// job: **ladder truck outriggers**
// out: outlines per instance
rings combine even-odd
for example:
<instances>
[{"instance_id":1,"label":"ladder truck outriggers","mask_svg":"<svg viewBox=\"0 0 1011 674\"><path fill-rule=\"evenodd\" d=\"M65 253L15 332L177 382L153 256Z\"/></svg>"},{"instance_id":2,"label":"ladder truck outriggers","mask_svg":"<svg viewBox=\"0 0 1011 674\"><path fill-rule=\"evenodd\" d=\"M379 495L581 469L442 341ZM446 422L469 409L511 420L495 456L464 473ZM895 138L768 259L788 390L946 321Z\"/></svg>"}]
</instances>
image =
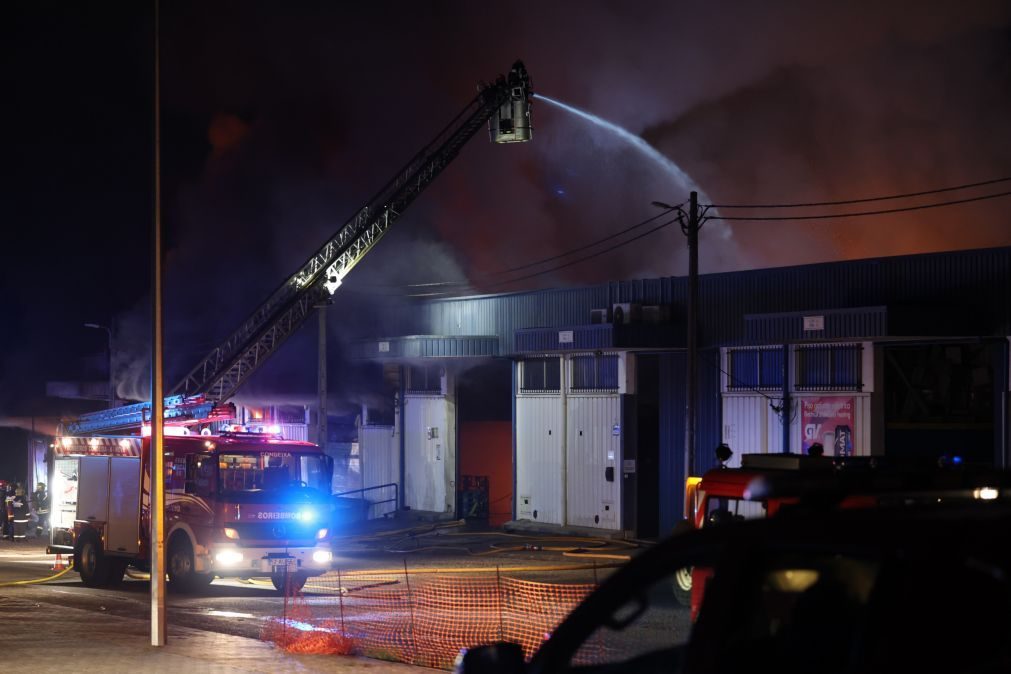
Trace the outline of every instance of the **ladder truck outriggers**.
<instances>
[{"instance_id":1,"label":"ladder truck outriggers","mask_svg":"<svg viewBox=\"0 0 1011 674\"><path fill-rule=\"evenodd\" d=\"M313 307L327 301L354 267L486 123L493 143L525 142L531 138L531 82L522 62L516 61L509 73L479 87L477 96L240 325L192 369L165 397L166 566L171 584L184 591L196 589L218 576L243 577L269 575L279 590L325 572L330 566L332 461L315 444L282 440L275 433L228 426L216 433L211 429L235 414L228 399L307 319ZM118 583L129 566L149 569L150 440L142 433L151 416L151 403L144 402L82 416L66 424L66 433L54 442L54 471L50 478L52 503L50 553L72 554L75 568L90 587Z\"/></svg>"}]
</instances>

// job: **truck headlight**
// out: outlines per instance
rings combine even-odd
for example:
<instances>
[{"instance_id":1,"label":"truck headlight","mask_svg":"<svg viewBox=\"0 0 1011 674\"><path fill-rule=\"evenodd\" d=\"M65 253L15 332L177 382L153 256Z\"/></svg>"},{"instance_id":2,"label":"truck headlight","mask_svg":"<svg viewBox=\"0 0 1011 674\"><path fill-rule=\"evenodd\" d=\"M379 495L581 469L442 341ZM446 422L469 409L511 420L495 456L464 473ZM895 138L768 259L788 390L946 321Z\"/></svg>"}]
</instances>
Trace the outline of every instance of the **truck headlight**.
<instances>
[{"instance_id":1,"label":"truck headlight","mask_svg":"<svg viewBox=\"0 0 1011 674\"><path fill-rule=\"evenodd\" d=\"M324 528L318 530L316 537L318 540L322 540L326 538L328 534L328 529Z\"/></svg>"},{"instance_id":2,"label":"truck headlight","mask_svg":"<svg viewBox=\"0 0 1011 674\"><path fill-rule=\"evenodd\" d=\"M236 540L240 538L239 534L237 530L233 528L226 527L224 530L224 534L226 538Z\"/></svg>"},{"instance_id":3,"label":"truck headlight","mask_svg":"<svg viewBox=\"0 0 1011 674\"><path fill-rule=\"evenodd\" d=\"M322 564L330 562L332 558L332 553L327 550L317 550L313 552L312 558L314 562L318 564Z\"/></svg>"},{"instance_id":4,"label":"truck headlight","mask_svg":"<svg viewBox=\"0 0 1011 674\"><path fill-rule=\"evenodd\" d=\"M215 556L217 563L224 565L233 565L243 561L243 553L233 550L226 550L217 553Z\"/></svg>"}]
</instances>

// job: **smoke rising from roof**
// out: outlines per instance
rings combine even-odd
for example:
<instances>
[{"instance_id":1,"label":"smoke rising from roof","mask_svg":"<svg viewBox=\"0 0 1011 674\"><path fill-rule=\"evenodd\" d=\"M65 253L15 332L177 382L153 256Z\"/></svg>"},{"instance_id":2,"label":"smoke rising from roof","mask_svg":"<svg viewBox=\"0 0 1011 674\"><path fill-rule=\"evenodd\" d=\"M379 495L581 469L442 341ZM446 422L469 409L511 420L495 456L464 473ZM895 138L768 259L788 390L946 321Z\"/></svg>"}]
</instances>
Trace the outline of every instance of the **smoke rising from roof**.
<instances>
[{"instance_id":1,"label":"smoke rising from roof","mask_svg":"<svg viewBox=\"0 0 1011 674\"><path fill-rule=\"evenodd\" d=\"M198 3L190 0L163 7L163 69L165 212L168 251L166 311L167 381L173 382L253 309L471 98L475 82L491 79L521 56L531 73L535 90L587 110L638 133L685 170L718 202L809 201L912 191L1011 174L1011 5L1003 1L796 3L553 2L525 6L523 21L502 21L495 6L461 0L431 4L386 1L352 4L289 3L283 12L247 2ZM687 197L634 151L560 112L536 103L532 144L497 148L475 138L354 272L335 300L330 324L339 344L358 336L408 332L409 326L382 324L369 305L404 282L474 279L579 246L653 215L652 200L676 203ZM885 217L827 223L731 224L739 250L728 249L707 225L702 231L701 270L706 272L961 247L1011 244L1006 200ZM143 192L146 157L136 163L137 187L103 175L73 199L74 216L25 221L51 237L60 222L86 244L97 227L80 227L79 211L115 233L94 267L116 268L117 351L130 340L147 345L144 264L147 211L123 195ZM529 281L520 288L686 273L682 234L672 227L604 257ZM82 138L98 138L74 170L79 174L104 161L125 163L147 139L148 121L123 134L130 147L107 153L115 134L89 127L49 150L69 156ZM73 342L73 332L53 323L50 308L36 306L35 293L67 293L66 282L55 273L5 316ZM277 373L309 370L293 390L313 390L314 334L281 349ZM125 355L116 362L123 397L143 393L147 378L141 360ZM33 368L18 362L22 348L8 348L2 366L8 392ZM90 66L95 73L138 60L112 50ZM122 92L122 81L91 82L81 94ZM114 130L125 124L112 104L98 116ZM125 294L138 301L136 312L123 312ZM62 318L68 325L96 319L92 315ZM51 128L64 129L69 120L52 118ZM41 213L39 198L24 212ZM90 201L103 189L108 201ZM63 268L81 268L74 256Z\"/></svg>"}]
</instances>

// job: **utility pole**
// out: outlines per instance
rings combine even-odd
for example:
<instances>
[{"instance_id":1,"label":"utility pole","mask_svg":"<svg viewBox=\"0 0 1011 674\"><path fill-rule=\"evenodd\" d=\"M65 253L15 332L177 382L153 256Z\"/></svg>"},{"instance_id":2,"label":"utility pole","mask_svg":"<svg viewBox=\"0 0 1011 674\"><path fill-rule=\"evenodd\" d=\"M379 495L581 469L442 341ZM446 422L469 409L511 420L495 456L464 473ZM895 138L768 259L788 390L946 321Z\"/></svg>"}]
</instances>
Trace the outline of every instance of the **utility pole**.
<instances>
[{"instance_id":1,"label":"utility pole","mask_svg":"<svg viewBox=\"0 0 1011 674\"><path fill-rule=\"evenodd\" d=\"M695 474L698 361L698 309L699 303L698 280L698 242L702 219L699 212L698 195L696 191L690 192L689 209L685 223L684 203L674 206L658 201L652 201L653 205L668 212L677 211L677 219L687 239L689 268L688 273L688 288L686 304L686 373L684 467L684 478ZM684 515L687 519L692 514L685 511Z\"/></svg>"},{"instance_id":2,"label":"utility pole","mask_svg":"<svg viewBox=\"0 0 1011 674\"><path fill-rule=\"evenodd\" d=\"M159 44L159 2L155 0L154 17L154 192L152 275L152 363L150 461L150 542L151 646L161 647L166 644L165 576L166 572L164 536L165 512L164 486L165 481L163 438L164 403L163 388L162 263L161 237L162 239L160 172L160 67Z\"/></svg>"},{"instance_id":3,"label":"utility pole","mask_svg":"<svg viewBox=\"0 0 1011 674\"><path fill-rule=\"evenodd\" d=\"M697 382L698 296L698 238L700 226L697 191L692 191L690 195L688 221L685 233L687 237L689 266L687 308L686 367L686 412L685 455L684 461L686 478L695 474L696 434Z\"/></svg>"},{"instance_id":4,"label":"utility pole","mask_svg":"<svg viewBox=\"0 0 1011 674\"><path fill-rule=\"evenodd\" d=\"M319 327L318 348L318 443L321 449L326 453L327 441L327 375L326 326L327 304L323 303L317 306Z\"/></svg>"}]
</instances>

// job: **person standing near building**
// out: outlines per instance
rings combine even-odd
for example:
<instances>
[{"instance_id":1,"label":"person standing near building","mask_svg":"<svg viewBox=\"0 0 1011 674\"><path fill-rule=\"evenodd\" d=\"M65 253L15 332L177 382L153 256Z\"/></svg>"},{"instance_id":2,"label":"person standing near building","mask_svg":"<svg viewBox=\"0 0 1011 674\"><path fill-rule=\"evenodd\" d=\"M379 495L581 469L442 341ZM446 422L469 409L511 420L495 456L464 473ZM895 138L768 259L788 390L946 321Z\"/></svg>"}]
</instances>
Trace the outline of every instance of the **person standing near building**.
<instances>
[{"instance_id":1,"label":"person standing near building","mask_svg":"<svg viewBox=\"0 0 1011 674\"><path fill-rule=\"evenodd\" d=\"M6 481L0 479L0 539L8 539L11 535L11 519L9 509L9 502L8 497L13 495L13 485Z\"/></svg>"},{"instance_id":2,"label":"person standing near building","mask_svg":"<svg viewBox=\"0 0 1011 674\"><path fill-rule=\"evenodd\" d=\"M36 529L36 537L40 537L48 530L50 505L49 497L45 483L39 482L31 496L31 506L37 516Z\"/></svg>"},{"instance_id":3,"label":"person standing near building","mask_svg":"<svg viewBox=\"0 0 1011 674\"><path fill-rule=\"evenodd\" d=\"M9 514L12 520L12 540L17 541L27 539L27 530L31 514L29 500L22 485L18 482L13 496L10 502L10 507Z\"/></svg>"}]
</instances>

